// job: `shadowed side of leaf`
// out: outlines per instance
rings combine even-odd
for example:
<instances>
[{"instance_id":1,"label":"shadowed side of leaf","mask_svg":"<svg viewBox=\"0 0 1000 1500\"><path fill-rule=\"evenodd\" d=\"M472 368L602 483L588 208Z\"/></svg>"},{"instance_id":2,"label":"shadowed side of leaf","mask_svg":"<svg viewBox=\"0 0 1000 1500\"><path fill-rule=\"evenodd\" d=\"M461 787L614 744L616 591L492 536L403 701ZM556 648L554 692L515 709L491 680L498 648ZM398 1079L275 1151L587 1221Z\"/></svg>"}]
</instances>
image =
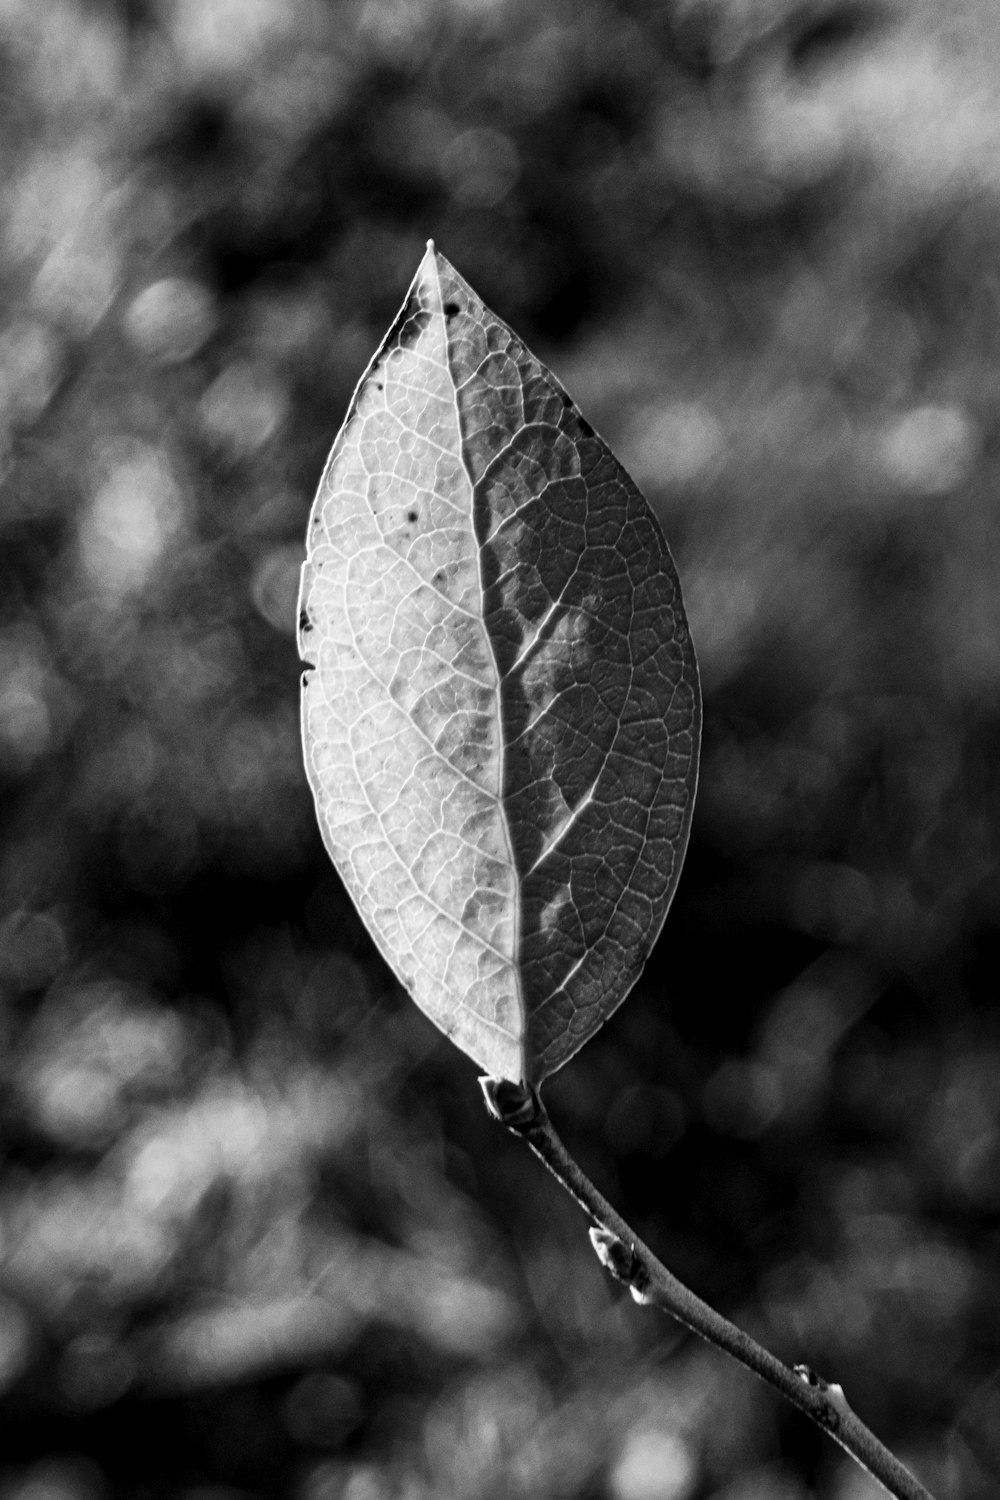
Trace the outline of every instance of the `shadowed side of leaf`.
<instances>
[{"instance_id":1,"label":"shadowed side of leaf","mask_svg":"<svg viewBox=\"0 0 1000 1500\"><path fill-rule=\"evenodd\" d=\"M501 683L503 797L518 883L518 957L524 994L526 1074L535 1083L562 1065L626 997L660 931L679 875L694 803L700 730L700 700L695 659L674 567L659 524L639 490L554 377L475 295L443 257L437 256L443 302L456 310L448 321L449 355L456 387L465 461L471 476L486 625Z\"/></svg>"}]
</instances>

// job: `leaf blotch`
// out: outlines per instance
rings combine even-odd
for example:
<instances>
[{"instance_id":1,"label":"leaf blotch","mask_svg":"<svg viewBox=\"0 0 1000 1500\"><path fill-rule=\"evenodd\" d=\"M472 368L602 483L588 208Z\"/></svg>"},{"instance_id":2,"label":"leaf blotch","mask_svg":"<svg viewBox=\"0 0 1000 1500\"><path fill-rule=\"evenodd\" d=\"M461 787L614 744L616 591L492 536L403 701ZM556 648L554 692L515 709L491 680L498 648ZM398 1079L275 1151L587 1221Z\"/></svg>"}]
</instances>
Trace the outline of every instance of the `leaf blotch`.
<instances>
[{"instance_id":1,"label":"leaf blotch","mask_svg":"<svg viewBox=\"0 0 1000 1500\"><path fill-rule=\"evenodd\" d=\"M409 298L392 331L391 340L397 349L406 350L414 347L420 340L431 320L431 314L422 304L418 294L414 293Z\"/></svg>"}]
</instances>

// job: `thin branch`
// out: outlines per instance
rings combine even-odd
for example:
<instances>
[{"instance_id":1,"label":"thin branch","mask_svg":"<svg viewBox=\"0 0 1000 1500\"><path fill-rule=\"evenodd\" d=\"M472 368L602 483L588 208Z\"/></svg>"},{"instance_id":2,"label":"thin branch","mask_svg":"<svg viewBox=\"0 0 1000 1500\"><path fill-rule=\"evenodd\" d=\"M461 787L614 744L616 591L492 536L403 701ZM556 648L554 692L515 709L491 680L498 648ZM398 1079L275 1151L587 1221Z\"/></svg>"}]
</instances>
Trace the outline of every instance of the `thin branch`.
<instances>
[{"instance_id":1,"label":"thin branch","mask_svg":"<svg viewBox=\"0 0 1000 1500\"><path fill-rule=\"evenodd\" d=\"M927 1489L866 1427L848 1404L840 1385L828 1383L804 1365L788 1366L690 1291L664 1267L580 1169L554 1130L536 1089L486 1076L479 1081L490 1113L523 1139L595 1223L589 1236L603 1266L628 1286L637 1302L654 1304L764 1380L821 1427L896 1500L934 1500Z\"/></svg>"}]
</instances>

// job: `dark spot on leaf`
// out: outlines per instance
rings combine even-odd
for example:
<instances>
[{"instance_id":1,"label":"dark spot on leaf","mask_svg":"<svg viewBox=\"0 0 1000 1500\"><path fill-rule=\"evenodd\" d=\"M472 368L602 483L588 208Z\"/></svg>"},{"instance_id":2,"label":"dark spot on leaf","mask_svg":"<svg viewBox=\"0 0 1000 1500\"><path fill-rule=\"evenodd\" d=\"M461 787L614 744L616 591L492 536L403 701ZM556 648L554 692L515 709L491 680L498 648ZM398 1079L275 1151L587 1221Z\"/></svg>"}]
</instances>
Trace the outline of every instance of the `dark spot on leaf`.
<instances>
[{"instance_id":1,"label":"dark spot on leaf","mask_svg":"<svg viewBox=\"0 0 1000 1500\"><path fill-rule=\"evenodd\" d=\"M409 347L416 344L430 320L430 316L425 310L420 309L407 319L400 331L398 342L400 347Z\"/></svg>"},{"instance_id":2,"label":"dark spot on leaf","mask_svg":"<svg viewBox=\"0 0 1000 1500\"><path fill-rule=\"evenodd\" d=\"M452 317L456 315L461 311L460 306L457 302L450 300L444 304L443 311L446 317Z\"/></svg>"},{"instance_id":3,"label":"dark spot on leaf","mask_svg":"<svg viewBox=\"0 0 1000 1500\"><path fill-rule=\"evenodd\" d=\"M408 300L406 304L401 310L387 338L387 344L394 340L397 347L401 349L412 347L418 340L430 321L430 314L421 304L418 296L414 294Z\"/></svg>"},{"instance_id":4,"label":"dark spot on leaf","mask_svg":"<svg viewBox=\"0 0 1000 1500\"><path fill-rule=\"evenodd\" d=\"M415 510L410 510L407 515L408 522L412 524L417 522L418 518L418 512Z\"/></svg>"},{"instance_id":5,"label":"dark spot on leaf","mask_svg":"<svg viewBox=\"0 0 1000 1500\"><path fill-rule=\"evenodd\" d=\"M307 609L300 609L298 620L298 629L300 633L309 628L311 623Z\"/></svg>"}]
</instances>

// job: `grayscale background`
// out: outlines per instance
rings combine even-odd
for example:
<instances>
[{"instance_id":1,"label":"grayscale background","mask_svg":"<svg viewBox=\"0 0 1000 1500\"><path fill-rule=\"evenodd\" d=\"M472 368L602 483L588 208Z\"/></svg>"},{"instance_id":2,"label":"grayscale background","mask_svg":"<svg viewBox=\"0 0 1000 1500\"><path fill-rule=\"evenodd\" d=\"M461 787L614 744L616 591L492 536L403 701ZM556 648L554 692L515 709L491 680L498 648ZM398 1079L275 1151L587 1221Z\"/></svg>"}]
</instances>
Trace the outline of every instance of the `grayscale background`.
<instances>
[{"instance_id":1,"label":"grayscale background","mask_svg":"<svg viewBox=\"0 0 1000 1500\"><path fill-rule=\"evenodd\" d=\"M779 1353L841 1381L857 1410L947 1500L986 1500L1000 1488L1000 444L1000 18L987 0L34 0L2 0L0 21L0 1500L873 1500L875 1489L830 1442L737 1368L622 1295L591 1256L581 1215L520 1146L485 1118L472 1068L410 1004L377 956L322 852L298 751L295 602L307 507L354 384L400 303L428 236L554 369L663 517L684 585L705 686L705 752L690 855L664 936L631 1000L547 1090L553 1118L592 1175L681 1277Z\"/></svg>"}]
</instances>

